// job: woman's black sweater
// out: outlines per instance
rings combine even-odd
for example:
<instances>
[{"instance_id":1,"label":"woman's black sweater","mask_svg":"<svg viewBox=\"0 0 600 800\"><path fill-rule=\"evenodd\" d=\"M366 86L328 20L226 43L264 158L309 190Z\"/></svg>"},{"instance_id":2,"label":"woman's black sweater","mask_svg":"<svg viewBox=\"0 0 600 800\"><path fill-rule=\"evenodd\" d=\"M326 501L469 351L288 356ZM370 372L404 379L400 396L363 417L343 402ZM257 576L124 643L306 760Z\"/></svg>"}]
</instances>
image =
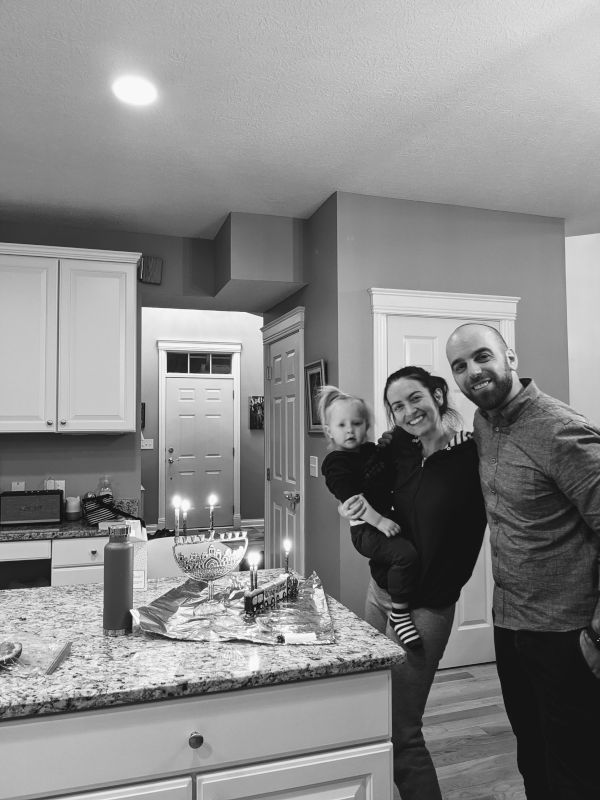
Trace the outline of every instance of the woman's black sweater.
<instances>
[{"instance_id":1,"label":"woman's black sweater","mask_svg":"<svg viewBox=\"0 0 600 800\"><path fill-rule=\"evenodd\" d=\"M443 608L457 601L463 586L471 576L480 550L486 526L486 517L478 471L478 458L475 442L471 438L436 452L424 460L420 443L398 428L390 445L396 477L393 490L394 519L399 523L404 534L414 544L419 556L421 574L414 602L415 607ZM387 590L387 566L370 562L372 576L380 587Z\"/></svg>"}]
</instances>

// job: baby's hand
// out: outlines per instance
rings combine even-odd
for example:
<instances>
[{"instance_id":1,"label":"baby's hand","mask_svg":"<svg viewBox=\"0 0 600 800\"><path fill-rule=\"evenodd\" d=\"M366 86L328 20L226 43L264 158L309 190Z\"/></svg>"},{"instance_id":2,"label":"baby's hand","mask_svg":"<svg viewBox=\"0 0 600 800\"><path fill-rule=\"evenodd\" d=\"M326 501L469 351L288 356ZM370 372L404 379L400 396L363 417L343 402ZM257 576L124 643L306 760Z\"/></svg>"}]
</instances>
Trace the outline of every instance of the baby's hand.
<instances>
[{"instance_id":1,"label":"baby's hand","mask_svg":"<svg viewBox=\"0 0 600 800\"><path fill-rule=\"evenodd\" d=\"M400 533L401 528L397 523L391 520L386 518L382 518L377 528L388 538L393 537Z\"/></svg>"},{"instance_id":2,"label":"baby's hand","mask_svg":"<svg viewBox=\"0 0 600 800\"><path fill-rule=\"evenodd\" d=\"M381 447L385 447L391 444L393 440L393 430L389 430L384 432L378 440L377 444Z\"/></svg>"},{"instance_id":3,"label":"baby's hand","mask_svg":"<svg viewBox=\"0 0 600 800\"><path fill-rule=\"evenodd\" d=\"M354 520L360 519L365 510L364 497L360 495L355 495L349 498L342 504L338 505L338 511L341 516L347 519Z\"/></svg>"}]
</instances>

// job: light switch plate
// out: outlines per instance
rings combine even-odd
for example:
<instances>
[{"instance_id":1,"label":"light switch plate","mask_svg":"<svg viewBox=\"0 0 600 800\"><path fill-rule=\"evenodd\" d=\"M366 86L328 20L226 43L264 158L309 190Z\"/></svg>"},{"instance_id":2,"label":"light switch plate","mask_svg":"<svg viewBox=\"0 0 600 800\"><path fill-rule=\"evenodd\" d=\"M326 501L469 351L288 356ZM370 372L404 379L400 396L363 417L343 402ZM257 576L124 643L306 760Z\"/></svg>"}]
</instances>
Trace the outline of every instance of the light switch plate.
<instances>
[{"instance_id":1,"label":"light switch plate","mask_svg":"<svg viewBox=\"0 0 600 800\"><path fill-rule=\"evenodd\" d=\"M318 456L309 456L309 474L313 477L318 477L319 473Z\"/></svg>"},{"instance_id":2,"label":"light switch plate","mask_svg":"<svg viewBox=\"0 0 600 800\"><path fill-rule=\"evenodd\" d=\"M55 488L55 483L54 479L46 479L44 482L44 486L45 490L54 490Z\"/></svg>"},{"instance_id":3,"label":"light switch plate","mask_svg":"<svg viewBox=\"0 0 600 800\"><path fill-rule=\"evenodd\" d=\"M65 480L56 480L55 478L54 483L54 489L57 490L62 490L64 495L66 489L65 484Z\"/></svg>"},{"instance_id":4,"label":"light switch plate","mask_svg":"<svg viewBox=\"0 0 600 800\"><path fill-rule=\"evenodd\" d=\"M146 438L141 440L141 449L144 450L153 450L154 448L154 440L149 438Z\"/></svg>"},{"instance_id":5,"label":"light switch plate","mask_svg":"<svg viewBox=\"0 0 600 800\"><path fill-rule=\"evenodd\" d=\"M12 491L25 491L25 481L12 481L11 485Z\"/></svg>"}]
</instances>

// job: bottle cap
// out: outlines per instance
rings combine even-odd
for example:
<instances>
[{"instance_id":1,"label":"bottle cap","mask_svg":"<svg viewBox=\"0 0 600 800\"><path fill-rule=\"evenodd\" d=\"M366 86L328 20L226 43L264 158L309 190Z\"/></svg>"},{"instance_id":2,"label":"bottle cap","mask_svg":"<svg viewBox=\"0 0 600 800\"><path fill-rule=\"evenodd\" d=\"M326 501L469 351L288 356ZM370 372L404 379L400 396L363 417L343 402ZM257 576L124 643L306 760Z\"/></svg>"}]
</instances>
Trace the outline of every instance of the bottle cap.
<instances>
[{"instance_id":1,"label":"bottle cap","mask_svg":"<svg viewBox=\"0 0 600 800\"><path fill-rule=\"evenodd\" d=\"M121 525L112 525L108 527L109 539L112 541L126 541L128 534L128 527Z\"/></svg>"}]
</instances>

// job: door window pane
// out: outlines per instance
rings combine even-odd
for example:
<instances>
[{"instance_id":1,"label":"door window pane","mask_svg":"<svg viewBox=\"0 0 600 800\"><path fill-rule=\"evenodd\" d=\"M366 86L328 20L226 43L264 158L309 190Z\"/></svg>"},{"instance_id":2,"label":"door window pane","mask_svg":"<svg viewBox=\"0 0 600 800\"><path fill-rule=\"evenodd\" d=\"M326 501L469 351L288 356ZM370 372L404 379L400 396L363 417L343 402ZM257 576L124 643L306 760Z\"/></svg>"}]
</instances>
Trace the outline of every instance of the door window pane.
<instances>
[{"instance_id":1,"label":"door window pane","mask_svg":"<svg viewBox=\"0 0 600 800\"><path fill-rule=\"evenodd\" d=\"M212 354L212 374L231 374L231 354Z\"/></svg>"},{"instance_id":2,"label":"door window pane","mask_svg":"<svg viewBox=\"0 0 600 800\"><path fill-rule=\"evenodd\" d=\"M188 373L188 353L182 352L167 352L167 373Z\"/></svg>"},{"instance_id":3,"label":"door window pane","mask_svg":"<svg viewBox=\"0 0 600 800\"><path fill-rule=\"evenodd\" d=\"M190 354L190 373L197 374L206 374L210 373L210 354L205 353L199 354L193 353L195 354Z\"/></svg>"}]
</instances>

